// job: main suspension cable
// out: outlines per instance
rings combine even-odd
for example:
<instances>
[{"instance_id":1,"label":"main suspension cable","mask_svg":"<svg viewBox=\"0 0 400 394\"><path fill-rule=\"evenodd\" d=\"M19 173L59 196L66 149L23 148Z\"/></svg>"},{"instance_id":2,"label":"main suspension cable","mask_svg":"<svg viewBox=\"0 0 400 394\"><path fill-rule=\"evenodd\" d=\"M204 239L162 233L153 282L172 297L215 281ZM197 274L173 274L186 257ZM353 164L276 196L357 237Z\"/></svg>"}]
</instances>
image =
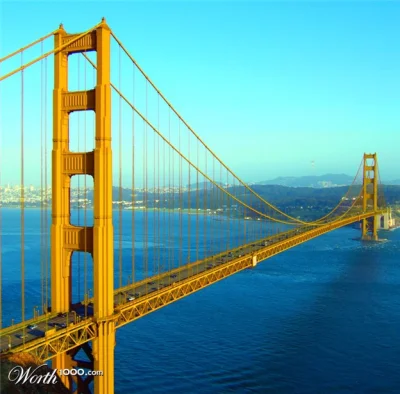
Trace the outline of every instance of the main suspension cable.
<instances>
[{"instance_id":1,"label":"main suspension cable","mask_svg":"<svg viewBox=\"0 0 400 394\"><path fill-rule=\"evenodd\" d=\"M271 220L285 224L294 225L298 225L298 223L295 223L273 218L253 208L247 204L243 202L223 188L219 185L206 174L177 149L169 140L165 138L159 130L150 122L148 120L145 115L142 114L117 88L112 82L110 85L116 92L139 116L145 123L147 125L163 139L174 151L192 166L195 170L200 172L204 177L223 192L245 207L261 216ZM97 68L93 62L84 54L83 54L93 67ZM314 226L319 224L312 224L302 221L303 225L307 225ZM217 159L223 167L225 165Z\"/></svg>"},{"instance_id":2,"label":"main suspension cable","mask_svg":"<svg viewBox=\"0 0 400 394\"><path fill-rule=\"evenodd\" d=\"M263 198L251 188L242 180L223 162L219 158L208 146L201 138L190 126L182 117L156 86L149 77L139 65L122 43L111 30L112 36L124 51L129 58L136 66L145 78L162 98L175 114L200 142L223 167L246 188L254 195L271 208L285 217L291 220L304 225L313 225L312 222L305 222L298 219L290 216L286 214L278 208Z\"/></svg>"},{"instance_id":3,"label":"main suspension cable","mask_svg":"<svg viewBox=\"0 0 400 394\"><path fill-rule=\"evenodd\" d=\"M133 106L130 102L112 83L111 85L114 89L125 101L142 119L145 123L147 125L163 139L174 151L186 161L195 169L201 173L204 177L217 187L224 193L242 205L254 212L268 219L274 220L281 223L285 224L296 225L296 223L289 222L277 219L272 219L272 218L253 208L247 204L243 202L229 192L219 185L213 180L204 172L199 168L177 149L171 142L167 140L155 126L147 120L145 116ZM304 224L309 225L308 222Z\"/></svg>"},{"instance_id":4,"label":"main suspension cable","mask_svg":"<svg viewBox=\"0 0 400 394\"><path fill-rule=\"evenodd\" d=\"M56 33L58 29L34 41L27 45L0 59L0 63L26 50L39 43L44 43L42 42Z\"/></svg>"},{"instance_id":5,"label":"main suspension cable","mask_svg":"<svg viewBox=\"0 0 400 394\"><path fill-rule=\"evenodd\" d=\"M361 160L358 170L355 177L354 178L346 193L342 198L338 204L327 214L320 218L315 221L317 223L321 222L322 221L330 216L342 205L343 201L346 201L346 199L350 193L352 187L354 186L360 171L362 168L363 164L363 160Z\"/></svg>"},{"instance_id":6,"label":"main suspension cable","mask_svg":"<svg viewBox=\"0 0 400 394\"><path fill-rule=\"evenodd\" d=\"M3 76L0 76L0 81L2 81L15 74L20 71L22 71L27 68L41 60L45 59L46 58L52 54L55 54L62 50L66 48L73 43L90 33L97 28L103 23L101 22L90 29L74 37L70 40L64 44L53 49L49 51L35 59L25 64L22 63L21 66L8 73Z\"/></svg>"}]
</instances>

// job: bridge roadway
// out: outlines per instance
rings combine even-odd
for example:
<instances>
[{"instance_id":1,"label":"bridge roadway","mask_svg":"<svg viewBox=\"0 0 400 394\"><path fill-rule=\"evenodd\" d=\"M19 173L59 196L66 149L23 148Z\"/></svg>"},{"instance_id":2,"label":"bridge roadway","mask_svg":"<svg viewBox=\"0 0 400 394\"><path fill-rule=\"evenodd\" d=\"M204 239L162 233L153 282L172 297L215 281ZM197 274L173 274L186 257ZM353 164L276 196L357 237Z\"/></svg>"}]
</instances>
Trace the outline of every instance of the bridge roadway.
<instances>
[{"instance_id":1,"label":"bridge roadway","mask_svg":"<svg viewBox=\"0 0 400 394\"><path fill-rule=\"evenodd\" d=\"M375 212L371 212L354 216L346 216L337 221L327 222L320 226L311 227L298 227L239 247L143 280L115 290L114 295L114 319L117 328L145 315L241 270L255 266L258 262L325 233L382 212ZM2 355L10 352L15 353L23 351L31 352L43 360L51 359L56 353L62 353L90 340L95 336L97 325L96 320L93 316L93 309L92 299L72 306L72 311L63 314L49 313L0 330L0 347Z\"/></svg>"}]
</instances>

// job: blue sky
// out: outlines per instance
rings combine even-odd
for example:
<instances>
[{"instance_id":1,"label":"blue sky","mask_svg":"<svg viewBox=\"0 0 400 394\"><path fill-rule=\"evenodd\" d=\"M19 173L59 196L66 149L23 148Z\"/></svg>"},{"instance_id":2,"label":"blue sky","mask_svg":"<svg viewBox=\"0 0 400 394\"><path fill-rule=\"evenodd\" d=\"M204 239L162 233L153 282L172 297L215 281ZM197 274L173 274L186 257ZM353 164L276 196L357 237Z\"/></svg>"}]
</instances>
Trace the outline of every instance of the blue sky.
<instances>
[{"instance_id":1,"label":"blue sky","mask_svg":"<svg viewBox=\"0 0 400 394\"><path fill-rule=\"evenodd\" d=\"M399 32L400 2L346 1L259 1L255 2L219 1L198 2L190 1L111 2L101 1L38 2L4 1L0 4L1 57L55 29L61 21L68 32L81 32L98 23L102 16L159 88L210 147L240 176L250 182L282 176L321 175L328 172L355 175L364 152L378 152L381 177L387 180L400 178L400 72ZM7 165L5 142L12 144L7 151L17 154L19 148L4 134L12 119L2 116L2 182L11 178L11 166ZM5 110L8 99L20 89L16 78L14 92L1 97L2 113L16 109ZM34 91L26 94L26 101L35 100Z\"/></svg>"}]
</instances>

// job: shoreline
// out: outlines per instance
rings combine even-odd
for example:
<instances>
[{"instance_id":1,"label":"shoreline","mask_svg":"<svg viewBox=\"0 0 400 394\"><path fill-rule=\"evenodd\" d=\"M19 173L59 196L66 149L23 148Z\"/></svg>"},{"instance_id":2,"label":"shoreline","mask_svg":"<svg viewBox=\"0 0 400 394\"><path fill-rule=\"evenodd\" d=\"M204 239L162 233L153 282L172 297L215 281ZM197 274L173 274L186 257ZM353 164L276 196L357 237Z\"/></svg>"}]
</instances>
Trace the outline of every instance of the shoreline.
<instances>
[{"instance_id":1,"label":"shoreline","mask_svg":"<svg viewBox=\"0 0 400 394\"><path fill-rule=\"evenodd\" d=\"M206 210L200 209L201 210L191 209L183 209L177 208L173 209L167 208L152 208L142 209L138 208L136 209L126 208L122 208L123 211L163 211L180 212L180 211L184 213L195 214L198 212L204 213L205 212L209 212L208 209L212 210L210 209L212 208L207 208ZM3 209L17 209L21 210L21 206L0 206L0 210ZM24 207L24 209L49 210L51 210L51 207L42 208L40 207ZM71 211L85 210L85 208L72 208ZM119 207L111 209L114 211L119 211L120 209ZM93 207L87 209L87 211L93 210ZM212 213L209 214L212 215ZM223 215L218 215L221 216Z\"/></svg>"},{"instance_id":2,"label":"shoreline","mask_svg":"<svg viewBox=\"0 0 400 394\"><path fill-rule=\"evenodd\" d=\"M251 221L262 221L266 219L260 218L261 219L255 218L247 219L234 217L230 217L226 215L222 214L216 214L211 211L203 210L198 211L198 210L191 209L193 210L175 208L177 209L158 208L138 209L127 209L123 208L122 211L129 212L156 212L171 213L176 214L181 213L187 215L196 215L196 214L213 218L216 220L221 219L219 220L231 219L229 220L237 219ZM21 210L21 207L11 206L13 207L0 207L0 213L2 209ZM24 210L42 210L42 208L38 207L24 207ZM51 207L43 208L43 211L50 211L51 215ZM72 208L70 213L74 212L78 212L78 208ZM117 207L112 209L112 212L121 210ZM80 208L81 212L85 210L85 208ZM91 208L86 211L90 211L94 208Z\"/></svg>"}]
</instances>

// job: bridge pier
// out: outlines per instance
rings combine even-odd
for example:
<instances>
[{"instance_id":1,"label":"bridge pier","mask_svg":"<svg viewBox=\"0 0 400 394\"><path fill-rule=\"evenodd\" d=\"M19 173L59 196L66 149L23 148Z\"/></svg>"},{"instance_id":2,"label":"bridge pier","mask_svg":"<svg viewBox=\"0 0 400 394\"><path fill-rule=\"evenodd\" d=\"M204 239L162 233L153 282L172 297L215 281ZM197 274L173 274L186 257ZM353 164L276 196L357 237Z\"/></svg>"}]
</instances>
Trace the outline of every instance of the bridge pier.
<instances>
[{"instance_id":1,"label":"bridge pier","mask_svg":"<svg viewBox=\"0 0 400 394\"><path fill-rule=\"evenodd\" d=\"M98 328L98 335L92 342L92 353L94 361L94 371L103 371L103 376L95 378L95 393L97 394L114 393L114 359L115 337L115 322L112 320L99 323Z\"/></svg>"},{"instance_id":2,"label":"bridge pier","mask_svg":"<svg viewBox=\"0 0 400 394\"><path fill-rule=\"evenodd\" d=\"M379 230L389 230L395 221L391 217L391 212L389 208L388 211L374 216L368 219L363 220L362 225L362 240L365 241L376 241L374 242L385 241L379 238L378 233Z\"/></svg>"},{"instance_id":3,"label":"bridge pier","mask_svg":"<svg viewBox=\"0 0 400 394\"><path fill-rule=\"evenodd\" d=\"M377 233L378 227L377 223L380 219L380 215L377 215L367 219L363 219L362 224L362 234L361 239L364 241L378 241L378 231Z\"/></svg>"},{"instance_id":4,"label":"bridge pier","mask_svg":"<svg viewBox=\"0 0 400 394\"><path fill-rule=\"evenodd\" d=\"M65 387L71 391L72 391L73 387L72 388L72 383L69 376L68 376L58 372L68 369L69 370L73 368L74 367L72 359L67 353L63 353L56 356L52 359L52 368L57 370L57 372L61 381L65 386Z\"/></svg>"}]
</instances>

